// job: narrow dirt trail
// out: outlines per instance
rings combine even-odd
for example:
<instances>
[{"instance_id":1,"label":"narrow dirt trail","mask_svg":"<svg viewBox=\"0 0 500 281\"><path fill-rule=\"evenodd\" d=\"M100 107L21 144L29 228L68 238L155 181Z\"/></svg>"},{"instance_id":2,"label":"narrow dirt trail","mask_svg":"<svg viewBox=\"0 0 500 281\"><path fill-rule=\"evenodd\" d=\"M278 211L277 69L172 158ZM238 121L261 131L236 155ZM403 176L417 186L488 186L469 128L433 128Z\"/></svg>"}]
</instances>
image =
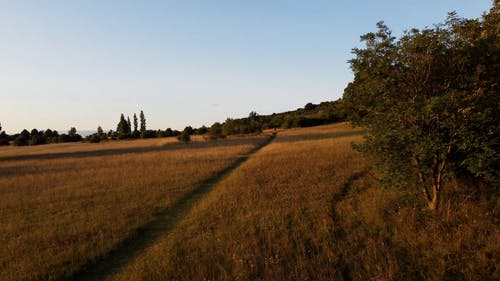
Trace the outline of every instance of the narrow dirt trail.
<instances>
[{"instance_id":1,"label":"narrow dirt trail","mask_svg":"<svg viewBox=\"0 0 500 281\"><path fill-rule=\"evenodd\" d=\"M333 222L334 226L332 233L333 238L340 241L344 239L348 234L344 229L337 225L339 218L336 209L337 204L343 200L348 194L351 189L353 183L357 180L364 176L370 171L370 167L366 167L361 170L355 173L348 177L342 185L339 191L333 196L331 205L330 216ZM341 254L338 259L336 267L341 269L342 275L342 280L347 281L353 280L349 266L345 263L344 259Z\"/></svg>"},{"instance_id":2,"label":"narrow dirt trail","mask_svg":"<svg viewBox=\"0 0 500 281\"><path fill-rule=\"evenodd\" d=\"M175 204L170 208L162 212L158 213L154 219L136 231L136 234L122 242L118 247L99 259L83 266L81 270L75 273L71 276L61 280L86 280L104 280L108 277L117 272L126 265L133 260L147 248L152 245L160 238L169 233L175 226L178 221L202 198L218 183L250 158L254 154L274 140L275 136L274 134L261 144L239 158L229 166L203 182L183 197Z\"/></svg>"}]
</instances>

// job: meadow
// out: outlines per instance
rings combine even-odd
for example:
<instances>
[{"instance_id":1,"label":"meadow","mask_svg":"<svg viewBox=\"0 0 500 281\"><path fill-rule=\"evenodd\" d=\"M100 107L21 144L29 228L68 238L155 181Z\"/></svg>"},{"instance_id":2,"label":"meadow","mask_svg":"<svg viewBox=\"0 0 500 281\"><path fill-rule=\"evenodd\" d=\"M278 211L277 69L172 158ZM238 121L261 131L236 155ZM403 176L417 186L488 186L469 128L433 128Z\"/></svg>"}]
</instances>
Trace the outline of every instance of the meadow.
<instances>
[{"instance_id":1,"label":"meadow","mask_svg":"<svg viewBox=\"0 0 500 281\"><path fill-rule=\"evenodd\" d=\"M278 131L275 139L226 174L211 181L212 187L176 221L171 229L135 254L122 253L127 262L115 270L92 280L368 280L500 280L498 261L500 257L500 205L496 196L473 180L465 178L447 180L442 207L436 212L429 211L418 190L382 188L379 183L379 177L370 160L362 157L351 145L362 142L362 130L352 128L347 122L330 125ZM262 143L266 136L249 136L216 141L198 140L191 144L182 144L169 139L106 143L94 145L84 144L22 148L22 153L14 152L10 148L0 151L0 193L1 226L3 247L0 251L0 280L52 280L70 276L85 264L108 252L154 218L158 212L173 206L186 194Z\"/></svg>"},{"instance_id":2,"label":"meadow","mask_svg":"<svg viewBox=\"0 0 500 281\"><path fill-rule=\"evenodd\" d=\"M0 151L0 245L0 280L55 280L67 277L88 263L105 254L133 235L140 227L153 219L157 213L170 208L183 196L189 193L201 183L232 163L264 140L265 136L229 139L217 141L204 141L199 138L188 144L179 143L175 138L107 142L96 144L83 143L57 144L32 147L2 147Z\"/></svg>"},{"instance_id":3,"label":"meadow","mask_svg":"<svg viewBox=\"0 0 500 281\"><path fill-rule=\"evenodd\" d=\"M377 175L370 163L351 148L351 144L363 141L359 130L354 130L346 123L304 129L295 129L279 132L275 141L257 153L215 187L212 192L191 210L171 233L160 240L109 280L499 280L498 264L500 239L498 223L499 205L495 198L471 186L473 182L448 181L452 191L444 196L444 207L437 213L429 212L415 190L384 189L378 184Z\"/></svg>"}]
</instances>

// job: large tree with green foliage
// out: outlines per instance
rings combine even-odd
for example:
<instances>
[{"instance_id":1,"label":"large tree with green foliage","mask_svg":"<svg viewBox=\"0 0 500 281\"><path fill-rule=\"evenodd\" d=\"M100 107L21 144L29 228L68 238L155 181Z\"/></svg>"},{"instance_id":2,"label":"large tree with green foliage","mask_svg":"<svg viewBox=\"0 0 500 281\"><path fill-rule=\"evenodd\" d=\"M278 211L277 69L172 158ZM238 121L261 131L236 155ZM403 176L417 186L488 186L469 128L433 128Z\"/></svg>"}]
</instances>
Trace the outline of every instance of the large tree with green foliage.
<instances>
[{"instance_id":1,"label":"large tree with green foliage","mask_svg":"<svg viewBox=\"0 0 500 281\"><path fill-rule=\"evenodd\" d=\"M412 29L397 40L383 21L377 24L378 32L362 35L361 40L367 45L363 48L352 49L355 56L350 62L355 77L345 90L343 99L348 113L354 124L367 127L368 132L366 142L361 146L362 150L373 155L384 169L388 184L403 186L419 186L430 209L438 209L443 179L453 171L465 171L493 184L498 184L500 133L498 111L500 107L498 76L499 70L499 6L496 2L492 9L480 19L462 19L451 13L445 23L421 30Z\"/></svg>"}]
</instances>

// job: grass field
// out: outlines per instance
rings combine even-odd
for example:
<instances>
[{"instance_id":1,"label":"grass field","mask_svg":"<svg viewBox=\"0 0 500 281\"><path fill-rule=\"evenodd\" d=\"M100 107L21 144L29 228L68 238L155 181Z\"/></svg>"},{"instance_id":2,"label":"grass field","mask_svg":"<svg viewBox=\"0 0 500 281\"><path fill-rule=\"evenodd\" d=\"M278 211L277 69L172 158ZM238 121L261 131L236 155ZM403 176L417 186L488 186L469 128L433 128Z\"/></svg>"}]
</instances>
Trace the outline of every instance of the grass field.
<instances>
[{"instance_id":1,"label":"grass field","mask_svg":"<svg viewBox=\"0 0 500 281\"><path fill-rule=\"evenodd\" d=\"M385 189L379 186L375 169L351 147L352 143L362 142L361 131L352 129L346 122L332 125L279 131L275 140L254 154L225 176L213 181L214 186L184 213L170 230L135 255L123 253L128 262L115 273L105 276L107 280L470 280L500 280L499 262L500 256L500 204L497 197L470 179L447 180L441 208L436 214L428 211L417 190ZM0 249L0 280L46 280L67 275L95 257L104 254L148 221L153 220L156 211L167 208L205 179L211 177L262 141L264 137L247 137L214 142L198 142L188 145L162 140L97 144L94 148L87 144L33 148L22 148L23 153L13 152L12 148L0 150L0 187L1 237L4 247Z\"/></svg>"},{"instance_id":2,"label":"grass field","mask_svg":"<svg viewBox=\"0 0 500 281\"><path fill-rule=\"evenodd\" d=\"M106 253L135 232L137 228L151 220L157 212L169 208L181 197L189 192L204 180L209 178L263 141L263 137L235 138L213 142L196 141L189 144L180 144L174 139L163 139L111 142L96 144L60 144L31 147L9 147L0 149L0 244L0 280L53 280L67 276L86 263Z\"/></svg>"},{"instance_id":3,"label":"grass field","mask_svg":"<svg viewBox=\"0 0 500 281\"><path fill-rule=\"evenodd\" d=\"M154 245L110 280L498 280L499 236L498 218L499 207L498 200L470 190L455 181L447 184L455 186L453 201L450 194L445 195L444 207L437 215L427 212L424 205L420 205L419 195L410 191L389 190L379 187L369 163L351 149L351 143L363 141L358 131L353 131L345 123L329 126L281 131L274 142L267 146L216 186L214 190L183 219L172 233Z\"/></svg>"}]
</instances>

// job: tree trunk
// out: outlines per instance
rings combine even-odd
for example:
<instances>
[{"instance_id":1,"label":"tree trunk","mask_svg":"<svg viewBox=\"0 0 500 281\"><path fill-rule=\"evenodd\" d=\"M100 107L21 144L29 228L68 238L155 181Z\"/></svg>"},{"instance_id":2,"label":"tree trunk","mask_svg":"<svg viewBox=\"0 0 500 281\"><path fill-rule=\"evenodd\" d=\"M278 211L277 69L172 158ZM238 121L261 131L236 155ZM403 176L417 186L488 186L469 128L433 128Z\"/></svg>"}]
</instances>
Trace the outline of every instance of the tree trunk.
<instances>
[{"instance_id":1,"label":"tree trunk","mask_svg":"<svg viewBox=\"0 0 500 281\"><path fill-rule=\"evenodd\" d=\"M433 185L432 188L432 198L429 202L428 200L428 208L433 211L435 211L438 209L439 205L439 195L440 187L436 185Z\"/></svg>"},{"instance_id":2,"label":"tree trunk","mask_svg":"<svg viewBox=\"0 0 500 281\"><path fill-rule=\"evenodd\" d=\"M439 206L440 196L440 191L445 170L447 164L447 160L450 155L453 142L453 138L452 137L447 147L445 156L441 160L437 151L433 154L432 164L427 171L429 175L428 177L422 168L420 161L418 157L414 156L412 163L417 170L420 187L428 205L428 209L433 211L437 210Z\"/></svg>"},{"instance_id":3,"label":"tree trunk","mask_svg":"<svg viewBox=\"0 0 500 281\"><path fill-rule=\"evenodd\" d=\"M423 195L424 195L425 199L429 202L433 199L432 198L427 187L426 179L422 170L419 170L418 173L419 182L421 186ZM413 164L415 168L420 169L419 165L420 162L418 158L414 156L412 165Z\"/></svg>"}]
</instances>

